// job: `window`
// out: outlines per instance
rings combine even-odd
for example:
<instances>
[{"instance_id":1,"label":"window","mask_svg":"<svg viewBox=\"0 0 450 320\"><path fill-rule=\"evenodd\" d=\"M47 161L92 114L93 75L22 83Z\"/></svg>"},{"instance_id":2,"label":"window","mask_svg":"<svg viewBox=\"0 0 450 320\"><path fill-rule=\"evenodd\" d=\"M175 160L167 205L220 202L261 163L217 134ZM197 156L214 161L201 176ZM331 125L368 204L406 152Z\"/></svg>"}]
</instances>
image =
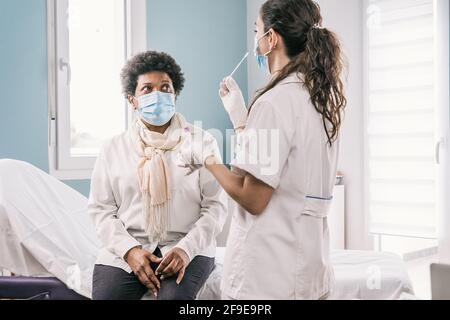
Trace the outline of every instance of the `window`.
<instances>
[{"instance_id":1,"label":"window","mask_svg":"<svg viewBox=\"0 0 450 320\"><path fill-rule=\"evenodd\" d=\"M48 0L49 50L50 132L50 173L61 179L85 179L89 178L101 145L107 139L127 129L130 116L129 109L121 91L120 72L127 59L133 54L146 49L146 19L145 0Z\"/></svg>"},{"instance_id":2,"label":"window","mask_svg":"<svg viewBox=\"0 0 450 320\"><path fill-rule=\"evenodd\" d=\"M373 234L399 237L433 239L437 238L438 202L438 177L436 168L435 153L436 139L438 135L437 124L443 106L436 103L436 72L442 72L436 62L436 0L365 0L365 8L365 99L365 207L370 216L370 229Z\"/></svg>"}]
</instances>

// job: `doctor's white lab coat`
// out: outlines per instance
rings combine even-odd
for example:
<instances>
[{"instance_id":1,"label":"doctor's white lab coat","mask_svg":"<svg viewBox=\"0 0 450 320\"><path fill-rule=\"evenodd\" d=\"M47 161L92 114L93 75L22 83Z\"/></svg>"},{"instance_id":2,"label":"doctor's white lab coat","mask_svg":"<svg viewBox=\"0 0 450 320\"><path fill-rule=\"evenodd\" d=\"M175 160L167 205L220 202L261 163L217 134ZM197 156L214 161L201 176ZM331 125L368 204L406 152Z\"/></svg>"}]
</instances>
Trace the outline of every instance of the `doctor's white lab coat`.
<instances>
[{"instance_id":1,"label":"doctor's white lab coat","mask_svg":"<svg viewBox=\"0 0 450 320\"><path fill-rule=\"evenodd\" d=\"M301 75L291 74L274 88L262 96L254 105L250 113L246 128L242 134L232 166L237 172L248 173L275 189L273 196L266 210L259 216L253 216L237 205L234 212L227 245L221 289L224 299L322 299L327 297L332 289L334 281L334 275L329 256L329 233L327 217L332 198L337 168L339 141L329 146L321 115L316 111L310 100L309 92L302 86Z\"/></svg>"}]
</instances>

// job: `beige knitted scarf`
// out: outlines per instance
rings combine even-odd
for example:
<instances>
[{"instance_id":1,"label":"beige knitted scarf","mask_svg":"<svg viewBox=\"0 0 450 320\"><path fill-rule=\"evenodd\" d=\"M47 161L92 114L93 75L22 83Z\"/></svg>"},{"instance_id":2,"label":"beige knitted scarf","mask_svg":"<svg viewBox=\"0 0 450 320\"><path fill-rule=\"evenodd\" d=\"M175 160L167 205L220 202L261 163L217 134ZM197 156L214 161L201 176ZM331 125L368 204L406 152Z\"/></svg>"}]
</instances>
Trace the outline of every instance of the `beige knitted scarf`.
<instances>
[{"instance_id":1,"label":"beige knitted scarf","mask_svg":"<svg viewBox=\"0 0 450 320\"><path fill-rule=\"evenodd\" d=\"M160 242L165 240L166 235L169 225L170 204L171 196L170 174L165 152L173 150L182 144L183 140L183 129L185 125L185 120L182 115L176 113L172 119L171 125L164 134L150 131L142 121L141 118L135 121L130 131L132 141L138 154L141 158L137 169L139 182L142 195L142 202L145 230L151 242Z\"/></svg>"}]
</instances>

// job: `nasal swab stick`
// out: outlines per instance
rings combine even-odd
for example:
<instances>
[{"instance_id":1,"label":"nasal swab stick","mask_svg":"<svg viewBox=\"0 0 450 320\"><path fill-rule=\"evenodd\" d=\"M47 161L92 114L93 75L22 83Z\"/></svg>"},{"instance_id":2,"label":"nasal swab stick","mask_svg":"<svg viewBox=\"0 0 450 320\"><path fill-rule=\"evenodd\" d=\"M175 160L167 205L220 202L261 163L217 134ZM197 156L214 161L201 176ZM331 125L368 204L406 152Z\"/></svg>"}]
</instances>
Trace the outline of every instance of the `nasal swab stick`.
<instances>
[{"instance_id":1,"label":"nasal swab stick","mask_svg":"<svg viewBox=\"0 0 450 320\"><path fill-rule=\"evenodd\" d=\"M238 64L231 74L230 75L231 78L237 70L238 70L241 65L245 60L248 57L249 53L250 52L247 52L240 62Z\"/></svg>"}]
</instances>

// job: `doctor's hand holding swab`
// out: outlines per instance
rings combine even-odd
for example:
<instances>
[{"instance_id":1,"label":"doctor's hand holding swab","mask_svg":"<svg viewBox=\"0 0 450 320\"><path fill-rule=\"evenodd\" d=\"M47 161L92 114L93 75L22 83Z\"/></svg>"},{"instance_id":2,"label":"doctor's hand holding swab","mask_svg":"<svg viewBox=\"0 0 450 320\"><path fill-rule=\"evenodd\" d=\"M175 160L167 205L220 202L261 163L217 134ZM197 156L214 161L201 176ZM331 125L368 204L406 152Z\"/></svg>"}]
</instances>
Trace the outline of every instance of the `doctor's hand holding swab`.
<instances>
[{"instance_id":1,"label":"doctor's hand holding swab","mask_svg":"<svg viewBox=\"0 0 450 320\"><path fill-rule=\"evenodd\" d=\"M232 76L239 68L248 56L248 53L246 53L231 74L227 77L223 79L220 85L219 95L222 100L224 107L228 113L233 125L235 131L238 135L245 129L248 116L248 110L241 90ZM189 175L203 167L204 167L208 159L215 163L221 163L220 155L215 152L215 141L207 141L200 145L193 143L189 144L190 147L186 150L185 148L181 147L178 155L180 164L179 166L188 169L187 175Z\"/></svg>"},{"instance_id":2,"label":"doctor's hand holding swab","mask_svg":"<svg viewBox=\"0 0 450 320\"><path fill-rule=\"evenodd\" d=\"M247 122L248 112L242 92L236 82L232 77L234 74L245 60L248 57L249 53L246 54L233 71L232 73L221 82L220 87L219 94L222 100L224 106L229 115L236 133L240 133L245 127Z\"/></svg>"}]
</instances>

